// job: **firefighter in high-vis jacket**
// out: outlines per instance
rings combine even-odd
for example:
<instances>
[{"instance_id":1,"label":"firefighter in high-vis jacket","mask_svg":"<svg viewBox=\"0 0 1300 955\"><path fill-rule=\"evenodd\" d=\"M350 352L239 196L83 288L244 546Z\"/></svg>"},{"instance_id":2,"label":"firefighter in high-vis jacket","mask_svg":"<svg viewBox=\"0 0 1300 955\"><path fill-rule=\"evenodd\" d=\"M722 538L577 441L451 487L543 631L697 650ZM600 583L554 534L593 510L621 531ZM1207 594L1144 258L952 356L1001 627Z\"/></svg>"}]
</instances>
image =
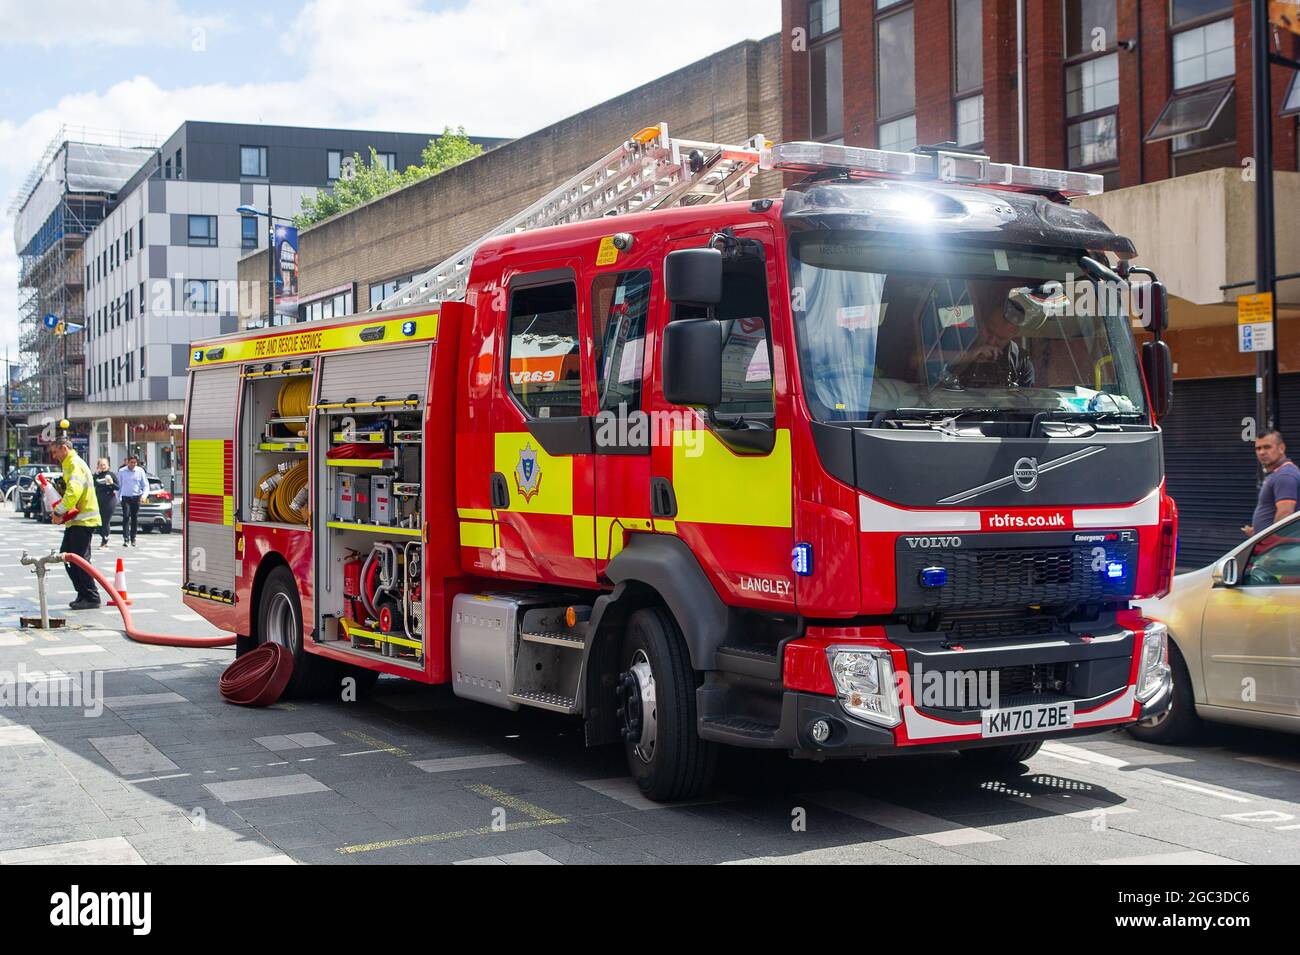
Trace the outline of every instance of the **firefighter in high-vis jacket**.
<instances>
[{"instance_id":1,"label":"firefighter in high-vis jacket","mask_svg":"<svg viewBox=\"0 0 1300 955\"><path fill-rule=\"evenodd\" d=\"M51 445L51 456L62 467L64 486L62 500L53 508L52 521L65 527L60 548L61 552L77 554L87 561L91 561L91 547L94 534L101 522L93 476L88 465L74 450L69 439L62 436ZM101 601L96 583L87 571L70 563L66 563L67 572L76 590L76 598L69 604L72 610L86 610L100 608Z\"/></svg>"}]
</instances>

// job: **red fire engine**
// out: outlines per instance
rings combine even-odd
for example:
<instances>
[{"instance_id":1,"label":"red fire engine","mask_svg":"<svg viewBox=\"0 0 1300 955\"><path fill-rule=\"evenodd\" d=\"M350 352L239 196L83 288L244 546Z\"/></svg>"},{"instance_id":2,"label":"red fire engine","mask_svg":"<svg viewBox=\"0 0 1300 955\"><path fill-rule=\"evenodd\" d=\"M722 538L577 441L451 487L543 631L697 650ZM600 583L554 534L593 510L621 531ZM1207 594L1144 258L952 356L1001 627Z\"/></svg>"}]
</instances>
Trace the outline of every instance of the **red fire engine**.
<instances>
[{"instance_id":1,"label":"red fire engine","mask_svg":"<svg viewBox=\"0 0 1300 955\"><path fill-rule=\"evenodd\" d=\"M293 693L371 683L380 673L451 687L455 695L509 709L537 707L582 717L589 744L621 742L640 788L653 799L689 798L707 785L717 744L777 749L811 759L944 749L989 761L1024 760L1046 740L1152 719L1169 704L1165 628L1132 610L1132 600L1167 591L1173 567L1176 511L1164 488L1159 420L1171 398L1163 287L1135 280L1134 246L1068 199L1100 190L1099 176L1005 165L945 146L902 153L809 143L725 145L683 142L652 126L512 221L416 280L376 311L304 325L241 332L193 344L186 417L185 602L249 647L274 640L294 653ZM735 201L760 166L799 179L779 198ZM1135 310L1151 335L1137 348Z\"/></svg>"}]
</instances>

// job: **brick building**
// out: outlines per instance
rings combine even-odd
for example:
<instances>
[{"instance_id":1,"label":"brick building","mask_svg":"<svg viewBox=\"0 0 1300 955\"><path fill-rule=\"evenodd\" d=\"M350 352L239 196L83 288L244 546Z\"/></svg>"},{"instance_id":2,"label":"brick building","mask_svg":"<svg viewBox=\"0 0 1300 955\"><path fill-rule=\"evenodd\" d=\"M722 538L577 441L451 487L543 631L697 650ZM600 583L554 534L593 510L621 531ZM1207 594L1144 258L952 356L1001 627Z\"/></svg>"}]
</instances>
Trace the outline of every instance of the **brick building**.
<instances>
[{"instance_id":1,"label":"brick building","mask_svg":"<svg viewBox=\"0 0 1300 955\"><path fill-rule=\"evenodd\" d=\"M776 140L781 134L780 44L776 35L760 41L745 41L439 174L315 225L300 235L300 315L303 320L322 316L317 304L351 298L363 311L418 274L469 243L579 171L642 127L664 121L673 136L713 141L741 142L758 132ZM265 251L244 256L238 264L243 288L254 288L266 275ZM246 325L264 321L265 295L243 295L241 317ZM780 178L771 174L758 175L750 195L769 194L780 187Z\"/></svg>"},{"instance_id":2,"label":"brick building","mask_svg":"<svg viewBox=\"0 0 1300 955\"><path fill-rule=\"evenodd\" d=\"M1079 201L1136 242L1139 264L1156 269L1173 295L1170 340L1175 363L1175 408L1164 424L1168 485L1181 508L1180 564L1203 564L1236 543L1253 507L1257 473L1245 424L1254 417L1255 356L1238 351L1235 296L1255 291L1250 5L1240 0L832 0L783 0L783 125L786 137L895 149L949 141L985 151L995 161L1091 171L1104 176L1106 193ZM1279 276L1300 273L1300 173L1296 173L1300 87L1290 71L1275 65L1271 77ZM1300 279L1278 283L1278 335L1282 423L1300 449ZM1275 49L1294 58L1300 48L1297 36L1278 30ZM1022 106L1017 74L1024 75Z\"/></svg>"}]
</instances>

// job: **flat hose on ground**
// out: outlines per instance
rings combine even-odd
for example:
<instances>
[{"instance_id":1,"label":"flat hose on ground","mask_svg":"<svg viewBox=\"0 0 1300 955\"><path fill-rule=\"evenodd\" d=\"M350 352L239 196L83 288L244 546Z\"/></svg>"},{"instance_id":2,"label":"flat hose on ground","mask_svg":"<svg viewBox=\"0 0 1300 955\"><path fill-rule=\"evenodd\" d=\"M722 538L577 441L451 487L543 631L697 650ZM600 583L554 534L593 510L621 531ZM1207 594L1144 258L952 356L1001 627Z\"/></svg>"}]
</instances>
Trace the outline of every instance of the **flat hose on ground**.
<instances>
[{"instance_id":1,"label":"flat hose on ground","mask_svg":"<svg viewBox=\"0 0 1300 955\"><path fill-rule=\"evenodd\" d=\"M136 642L153 645L204 648L228 646L234 645L236 641L235 635L225 634L215 637L187 637L146 633L135 628L129 610L107 578L88 561L73 553L62 553L63 559L85 570L106 592L122 616L125 632L128 638Z\"/></svg>"},{"instance_id":2,"label":"flat hose on ground","mask_svg":"<svg viewBox=\"0 0 1300 955\"><path fill-rule=\"evenodd\" d=\"M219 692L229 703L248 706L267 706L277 701L284 691L293 673L293 655L278 643L266 643L236 659L222 674L219 683Z\"/></svg>"}]
</instances>

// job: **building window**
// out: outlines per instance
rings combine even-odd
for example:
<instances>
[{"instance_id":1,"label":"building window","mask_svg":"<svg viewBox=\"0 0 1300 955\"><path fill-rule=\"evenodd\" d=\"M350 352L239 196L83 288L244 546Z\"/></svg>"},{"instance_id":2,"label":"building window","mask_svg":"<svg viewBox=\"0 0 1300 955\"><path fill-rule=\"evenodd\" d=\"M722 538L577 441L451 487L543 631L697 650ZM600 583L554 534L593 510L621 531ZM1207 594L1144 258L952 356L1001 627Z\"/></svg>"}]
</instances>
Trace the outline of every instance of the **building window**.
<instances>
[{"instance_id":1,"label":"building window","mask_svg":"<svg viewBox=\"0 0 1300 955\"><path fill-rule=\"evenodd\" d=\"M816 140L836 140L843 136L843 87L842 42L839 30L839 0L814 0L809 6L810 67L810 134Z\"/></svg>"},{"instance_id":2,"label":"building window","mask_svg":"<svg viewBox=\"0 0 1300 955\"><path fill-rule=\"evenodd\" d=\"M216 280L192 280L185 281L185 307L187 311L193 312L216 313L218 309L218 303L217 284Z\"/></svg>"},{"instance_id":3,"label":"building window","mask_svg":"<svg viewBox=\"0 0 1300 955\"><path fill-rule=\"evenodd\" d=\"M134 381L134 353L128 352L125 357L125 379L128 384Z\"/></svg>"},{"instance_id":4,"label":"building window","mask_svg":"<svg viewBox=\"0 0 1300 955\"><path fill-rule=\"evenodd\" d=\"M327 150L327 180L332 183L340 178L343 153L341 150Z\"/></svg>"},{"instance_id":5,"label":"building window","mask_svg":"<svg viewBox=\"0 0 1300 955\"><path fill-rule=\"evenodd\" d=\"M188 246L217 246L217 216L188 215Z\"/></svg>"},{"instance_id":6,"label":"building window","mask_svg":"<svg viewBox=\"0 0 1300 955\"><path fill-rule=\"evenodd\" d=\"M1064 0L1065 37L1065 55L1067 59L1114 49L1116 44L1116 0Z\"/></svg>"},{"instance_id":7,"label":"building window","mask_svg":"<svg viewBox=\"0 0 1300 955\"><path fill-rule=\"evenodd\" d=\"M175 175L178 180L184 178L182 163L182 149L178 148L175 153L174 161Z\"/></svg>"},{"instance_id":8,"label":"building window","mask_svg":"<svg viewBox=\"0 0 1300 955\"><path fill-rule=\"evenodd\" d=\"M1231 0L1171 0L1171 22L1176 25L1200 19L1209 16L1230 11L1232 5Z\"/></svg>"},{"instance_id":9,"label":"building window","mask_svg":"<svg viewBox=\"0 0 1300 955\"><path fill-rule=\"evenodd\" d=\"M146 348L142 346L139 350L139 372L141 379L144 379L146 374Z\"/></svg>"},{"instance_id":10,"label":"building window","mask_svg":"<svg viewBox=\"0 0 1300 955\"><path fill-rule=\"evenodd\" d=\"M172 163L171 159L167 159L164 164L164 179L172 179Z\"/></svg>"},{"instance_id":11,"label":"building window","mask_svg":"<svg viewBox=\"0 0 1300 955\"><path fill-rule=\"evenodd\" d=\"M145 284L143 281L139 283L139 295L138 299L139 305L139 313L143 316L146 308L145 291Z\"/></svg>"},{"instance_id":12,"label":"building window","mask_svg":"<svg viewBox=\"0 0 1300 955\"><path fill-rule=\"evenodd\" d=\"M984 140L984 98L982 93L956 101L956 141L959 146L968 147L981 145Z\"/></svg>"},{"instance_id":13,"label":"building window","mask_svg":"<svg viewBox=\"0 0 1300 955\"><path fill-rule=\"evenodd\" d=\"M133 244L132 229L127 229L124 235L124 258L129 261L133 255Z\"/></svg>"},{"instance_id":14,"label":"building window","mask_svg":"<svg viewBox=\"0 0 1300 955\"><path fill-rule=\"evenodd\" d=\"M240 176L247 177L265 178L267 174L267 148L263 146L240 146Z\"/></svg>"},{"instance_id":15,"label":"building window","mask_svg":"<svg viewBox=\"0 0 1300 955\"><path fill-rule=\"evenodd\" d=\"M413 274L388 280L389 281L369 285L370 310L377 308L378 304L395 293L411 281Z\"/></svg>"},{"instance_id":16,"label":"building window","mask_svg":"<svg viewBox=\"0 0 1300 955\"><path fill-rule=\"evenodd\" d=\"M1118 53L1112 53L1067 66L1065 79L1067 116L1073 118L1117 107L1119 100Z\"/></svg>"},{"instance_id":17,"label":"building window","mask_svg":"<svg viewBox=\"0 0 1300 955\"><path fill-rule=\"evenodd\" d=\"M888 120L913 111L915 107L915 74L914 9L909 6L878 19L876 24L877 68L876 80L878 118Z\"/></svg>"},{"instance_id":18,"label":"building window","mask_svg":"<svg viewBox=\"0 0 1300 955\"><path fill-rule=\"evenodd\" d=\"M241 216L241 247L246 250L258 248L259 240L258 220L256 216Z\"/></svg>"},{"instance_id":19,"label":"building window","mask_svg":"<svg viewBox=\"0 0 1300 955\"><path fill-rule=\"evenodd\" d=\"M1179 32L1173 35L1173 86L1178 90L1202 84L1233 75L1235 70L1233 22L1230 18Z\"/></svg>"},{"instance_id":20,"label":"building window","mask_svg":"<svg viewBox=\"0 0 1300 955\"><path fill-rule=\"evenodd\" d=\"M125 316L127 321L133 320L133 291L128 289L125 294Z\"/></svg>"},{"instance_id":21,"label":"building window","mask_svg":"<svg viewBox=\"0 0 1300 955\"><path fill-rule=\"evenodd\" d=\"M139 248L142 252L144 248L145 239L144 222L144 217L142 216L139 221L138 226L138 236Z\"/></svg>"},{"instance_id":22,"label":"building window","mask_svg":"<svg viewBox=\"0 0 1300 955\"><path fill-rule=\"evenodd\" d=\"M1114 166L1118 161L1118 122L1117 111L1119 100L1118 57L1116 50L1116 0L1064 0L1064 32L1067 160L1069 168L1102 171L1099 167Z\"/></svg>"},{"instance_id":23,"label":"building window","mask_svg":"<svg viewBox=\"0 0 1300 955\"><path fill-rule=\"evenodd\" d=\"M883 150L908 151L916 147L916 127L915 116L913 115L880 124L878 128L878 147Z\"/></svg>"},{"instance_id":24,"label":"building window","mask_svg":"<svg viewBox=\"0 0 1300 955\"><path fill-rule=\"evenodd\" d=\"M1074 123L1068 127L1068 164L1071 169L1084 169L1116 163L1117 159L1117 128L1116 115L1112 113Z\"/></svg>"},{"instance_id":25,"label":"building window","mask_svg":"<svg viewBox=\"0 0 1300 955\"><path fill-rule=\"evenodd\" d=\"M954 91L959 94L970 93L981 89L983 72L982 59L983 32L982 27L982 0L953 0ZM982 132L978 141L983 139Z\"/></svg>"},{"instance_id":26,"label":"building window","mask_svg":"<svg viewBox=\"0 0 1300 955\"><path fill-rule=\"evenodd\" d=\"M377 152L375 155L375 162L380 166L386 169L390 172L396 171L396 154L391 152Z\"/></svg>"}]
</instances>

